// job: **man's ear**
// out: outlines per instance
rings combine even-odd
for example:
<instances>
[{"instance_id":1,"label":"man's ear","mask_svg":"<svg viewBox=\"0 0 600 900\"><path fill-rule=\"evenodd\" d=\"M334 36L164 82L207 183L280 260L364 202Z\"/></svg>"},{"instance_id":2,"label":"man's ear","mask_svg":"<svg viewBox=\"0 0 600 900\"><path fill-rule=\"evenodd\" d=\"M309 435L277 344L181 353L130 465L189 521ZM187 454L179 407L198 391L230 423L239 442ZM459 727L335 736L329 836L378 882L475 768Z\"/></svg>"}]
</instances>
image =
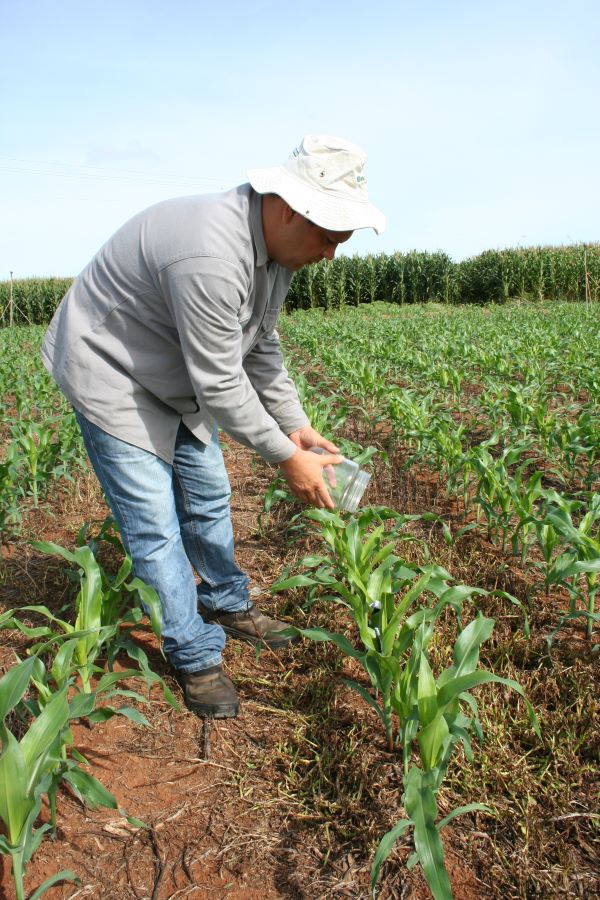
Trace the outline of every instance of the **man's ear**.
<instances>
[{"instance_id":1,"label":"man's ear","mask_svg":"<svg viewBox=\"0 0 600 900\"><path fill-rule=\"evenodd\" d=\"M297 214L285 201L282 201L281 208L281 220L283 224L289 224Z\"/></svg>"}]
</instances>

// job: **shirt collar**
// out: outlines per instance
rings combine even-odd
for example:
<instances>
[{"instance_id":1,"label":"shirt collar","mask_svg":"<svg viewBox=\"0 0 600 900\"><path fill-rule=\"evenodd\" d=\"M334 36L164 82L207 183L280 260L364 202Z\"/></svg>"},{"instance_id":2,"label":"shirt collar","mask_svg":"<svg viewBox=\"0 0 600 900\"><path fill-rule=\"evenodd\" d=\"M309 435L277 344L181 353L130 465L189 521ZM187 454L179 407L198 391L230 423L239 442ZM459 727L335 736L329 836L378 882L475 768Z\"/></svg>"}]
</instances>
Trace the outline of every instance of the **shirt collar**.
<instances>
[{"instance_id":1,"label":"shirt collar","mask_svg":"<svg viewBox=\"0 0 600 900\"><path fill-rule=\"evenodd\" d=\"M262 196L251 188L250 191L250 225L252 237L256 253L256 265L259 267L267 264L268 258L262 223Z\"/></svg>"}]
</instances>

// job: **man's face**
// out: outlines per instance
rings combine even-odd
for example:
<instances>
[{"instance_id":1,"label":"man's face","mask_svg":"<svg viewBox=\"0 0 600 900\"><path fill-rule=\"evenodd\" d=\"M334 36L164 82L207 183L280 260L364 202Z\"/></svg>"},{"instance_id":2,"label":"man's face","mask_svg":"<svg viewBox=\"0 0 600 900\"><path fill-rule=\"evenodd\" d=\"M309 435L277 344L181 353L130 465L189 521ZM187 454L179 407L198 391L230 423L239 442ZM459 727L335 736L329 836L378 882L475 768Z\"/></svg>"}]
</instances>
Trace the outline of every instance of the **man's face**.
<instances>
[{"instance_id":1,"label":"man's face","mask_svg":"<svg viewBox=\"0 0 600 900\"><path fill-rule=\"evenodd\" d=\"M313 223L298 213L294 213L287 230L286 240L280 250L278 263L291 270L296 271L305 265L317 262L325 258L330 260L334 258L338 245L347 241L352 235L353 231L334 231L323 228Z\"/></svg>"}]
</instances>

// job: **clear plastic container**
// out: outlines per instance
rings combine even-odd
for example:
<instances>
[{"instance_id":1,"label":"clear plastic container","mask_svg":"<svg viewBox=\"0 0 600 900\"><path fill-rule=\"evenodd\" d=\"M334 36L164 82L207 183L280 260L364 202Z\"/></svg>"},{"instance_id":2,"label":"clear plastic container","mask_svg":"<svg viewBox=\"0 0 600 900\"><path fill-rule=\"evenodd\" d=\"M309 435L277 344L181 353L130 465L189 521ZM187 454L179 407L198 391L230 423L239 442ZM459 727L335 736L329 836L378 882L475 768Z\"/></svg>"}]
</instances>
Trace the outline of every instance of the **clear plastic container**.
<instances>
[{"instance_id":1,"label":"clear plastic container","mask_svg":"<svg viewBox=\"0 0 600 900\"><path fill-rule=\"evenodd\" d=\"M327 488L332 500L337 508L351 512L356 511L369 482L371 475L365 471L354 461L343 457L341 463L324 468L323 475ZM321 454L329 452L322 448L314 447L310 451Z\"/></svg>"}]
</instances>

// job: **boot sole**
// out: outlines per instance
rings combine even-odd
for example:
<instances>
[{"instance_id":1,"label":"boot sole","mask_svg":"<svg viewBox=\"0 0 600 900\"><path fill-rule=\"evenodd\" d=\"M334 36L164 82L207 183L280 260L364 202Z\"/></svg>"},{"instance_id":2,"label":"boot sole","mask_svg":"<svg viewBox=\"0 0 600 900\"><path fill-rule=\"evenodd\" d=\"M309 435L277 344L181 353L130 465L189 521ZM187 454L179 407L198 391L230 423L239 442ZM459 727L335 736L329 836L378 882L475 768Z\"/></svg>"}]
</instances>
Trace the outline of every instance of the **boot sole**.
<instances>
[{"instance_id":1,"label":"boot sole","mask_svg":"<svg viewBox=\"0 0 600 900\"><path fill-rule=\"evenodd\" d=\"M237 717L240 705L239 702L226 704L213 705L187 700L185 702L188 709L193 712L196 716L204 718L211 718L220 719Z\"/></svg>"},{"instance_id":2,"label":"boot sole","mask_svg":"<svg viewBox=\"0 0 600 900\"><path fill-rule=\"evenodd\" d=\"M299 636L295 635L290 637L274 638L265 639L264 637L251 635L246 632L240 631L232 627L223 625L219 623L228 636L241 640L256 646L264 646L273 650L281 649L299 641Z\"/></svg>"}]
</instances>

